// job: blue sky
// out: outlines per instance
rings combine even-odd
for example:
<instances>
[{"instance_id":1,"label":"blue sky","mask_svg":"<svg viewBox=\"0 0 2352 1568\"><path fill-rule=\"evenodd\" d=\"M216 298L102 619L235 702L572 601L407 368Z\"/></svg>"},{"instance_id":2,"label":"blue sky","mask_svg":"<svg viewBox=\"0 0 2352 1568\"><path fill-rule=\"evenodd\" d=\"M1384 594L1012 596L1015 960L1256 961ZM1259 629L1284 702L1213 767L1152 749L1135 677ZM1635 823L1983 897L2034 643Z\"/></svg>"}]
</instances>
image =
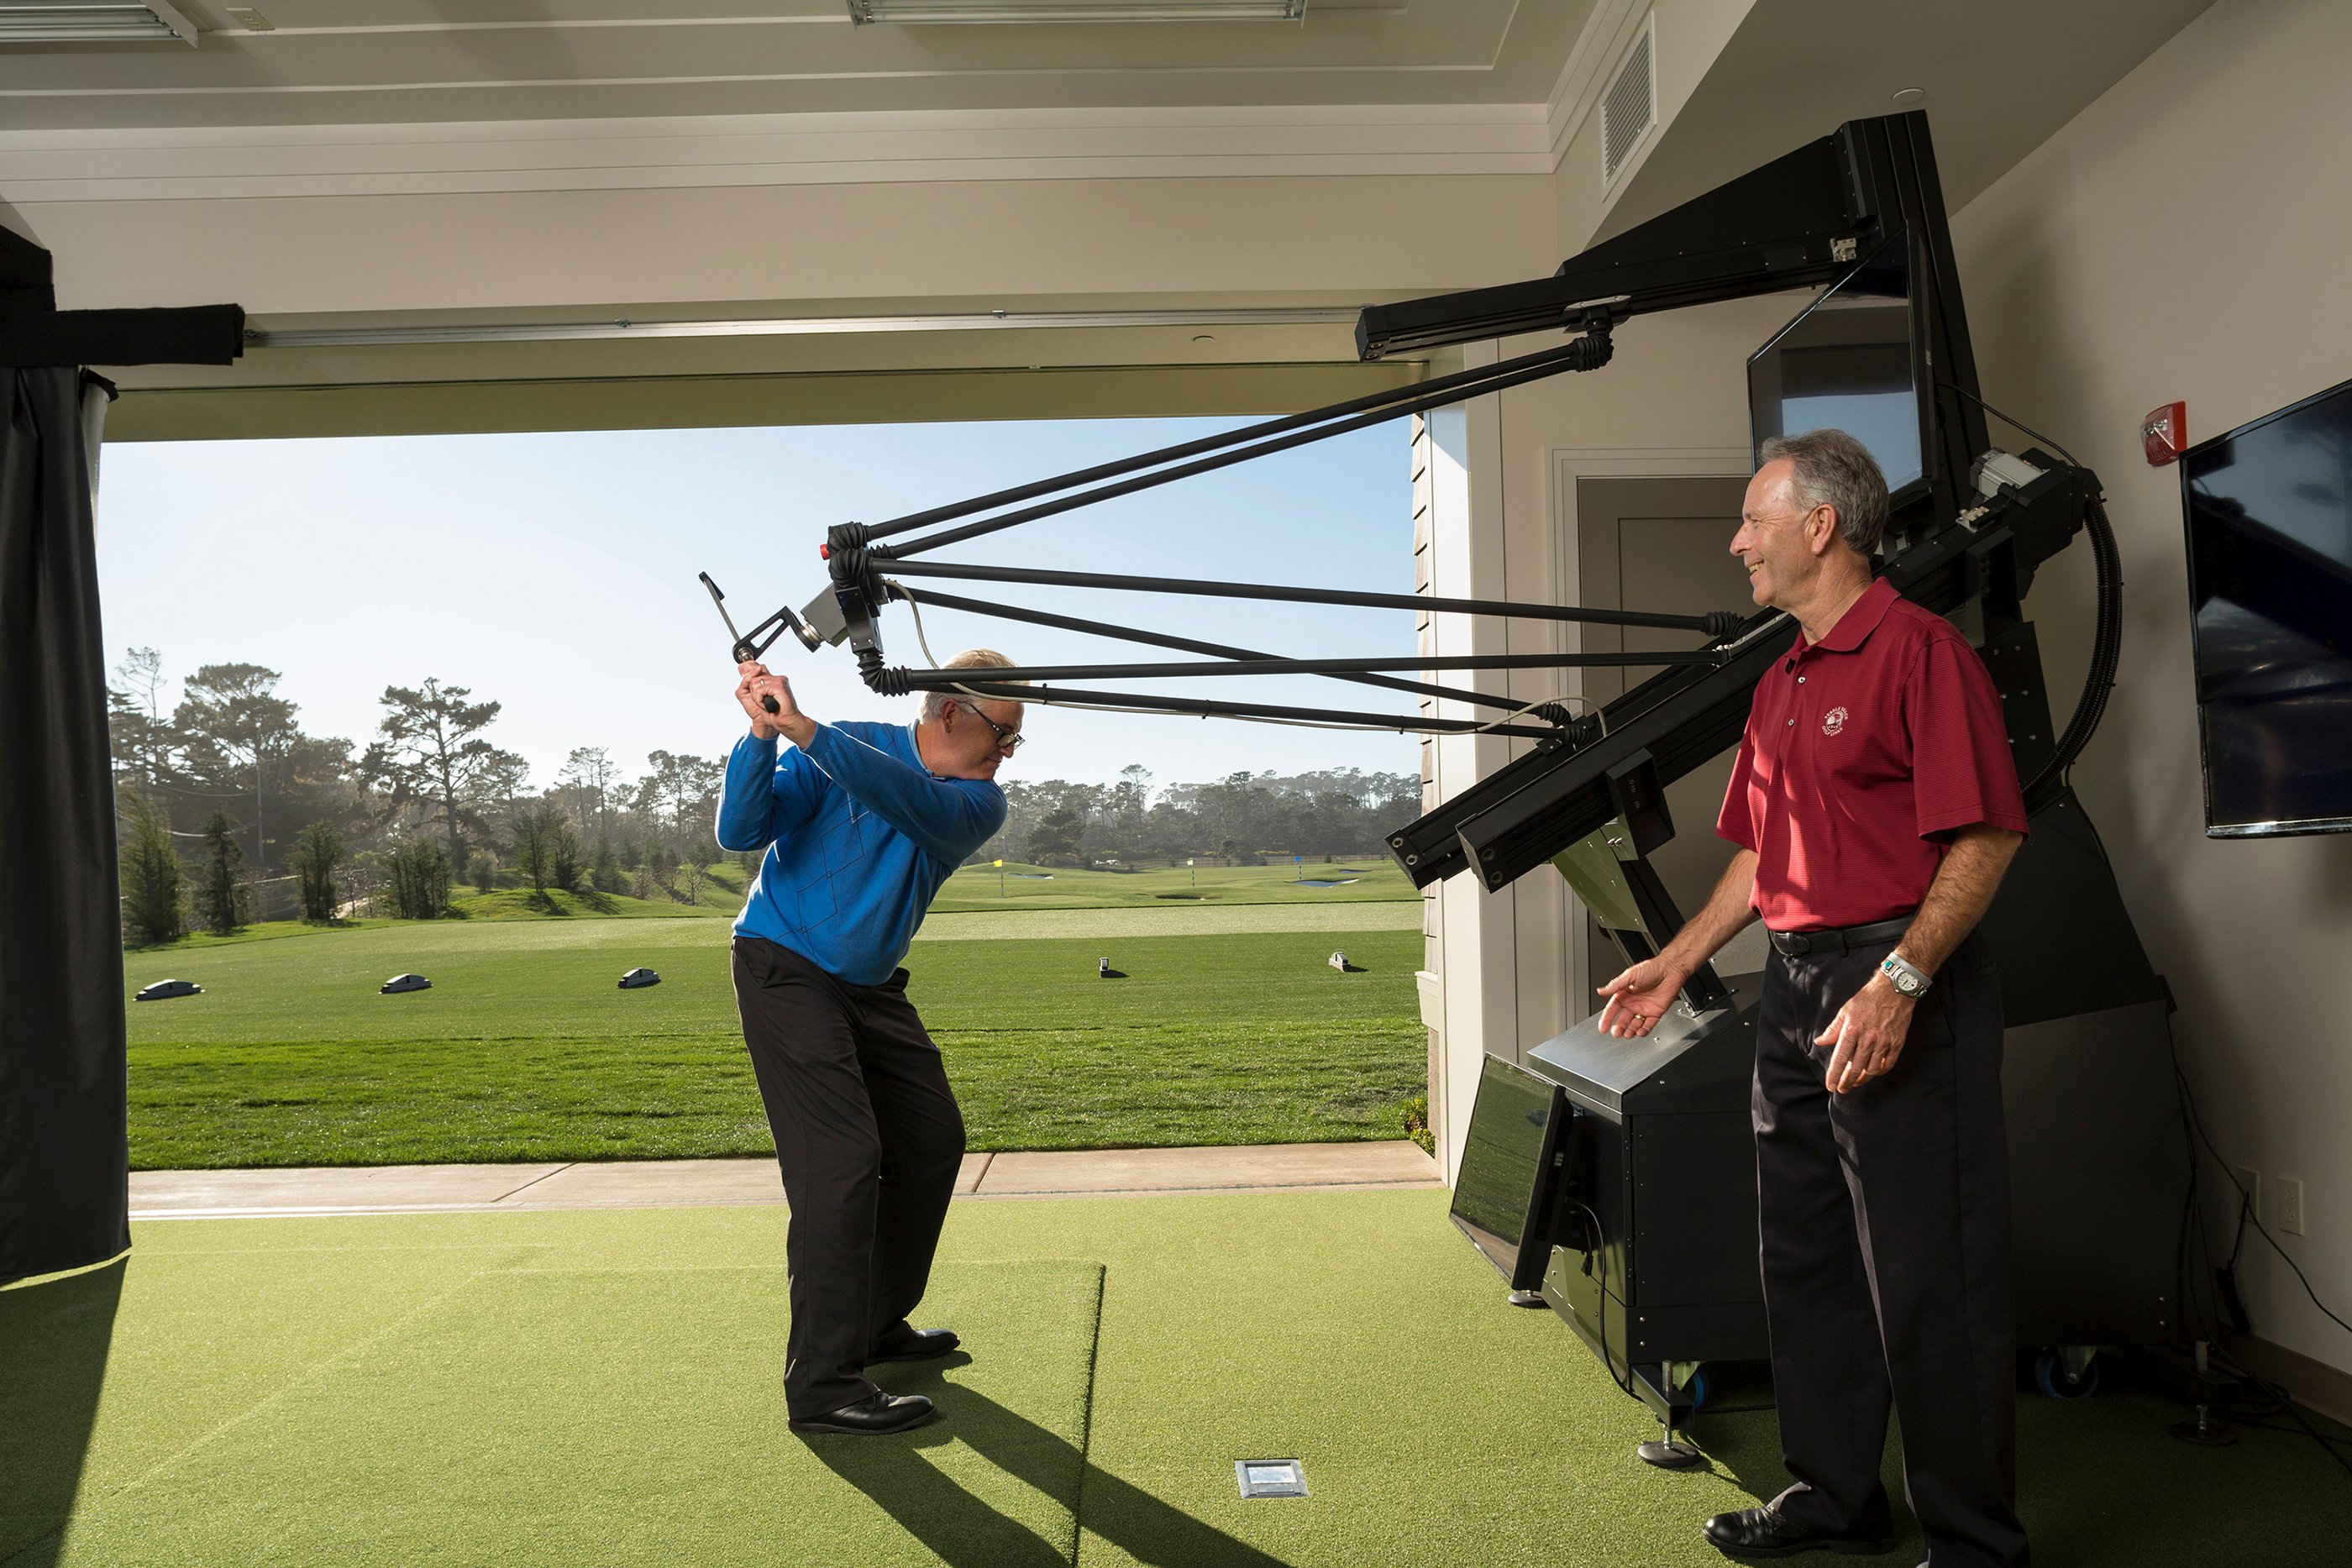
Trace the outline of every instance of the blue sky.
<instances>
[{"instance_id":1,"label":"blue sky","mask_svg":"<svg viewBox=\"0 0 2352 1568\"><path fill-rule=\"evenodd\" d=\"M650 749L722 755L741 730L725 633L695 573L710 571L745 627L782 602L803 605L824 585L816 548L830 523L887 517L1222 429L1236 421L1117 421L111 444L104 453L98 536L110 664L134 644L157 647L173 677L205 663L250 662L278 669L309 731L367 741L383 686L436 676L505 704L490 738L527 757L544 788L573 747L603 744L634 773ZM939 559L1148 575L1214 578L1412 591L1409 439L1400 421L952 548ZM1414 739L1196 719L1032 709L1027 746L1003 777L1107 781L1138 762L1166 784L1251 770L1350 767L1410 773L1418 766ZM1410 612L940 582L949 591L1294 655L1376 656L1413 652ZM1187 659L1191 656L944 611L924 616L935 653L980 643L1029 664ZM816 717L905 720L914 700L877 698L860 685L845 648L807 653L788 637L769 656ZM1406 711L1410 697L1323 680L1185 681L1130 687L1291 704ZM891 607L882 625L891 664L923 664L905 606Z\"/></svg>"}]
</instances>

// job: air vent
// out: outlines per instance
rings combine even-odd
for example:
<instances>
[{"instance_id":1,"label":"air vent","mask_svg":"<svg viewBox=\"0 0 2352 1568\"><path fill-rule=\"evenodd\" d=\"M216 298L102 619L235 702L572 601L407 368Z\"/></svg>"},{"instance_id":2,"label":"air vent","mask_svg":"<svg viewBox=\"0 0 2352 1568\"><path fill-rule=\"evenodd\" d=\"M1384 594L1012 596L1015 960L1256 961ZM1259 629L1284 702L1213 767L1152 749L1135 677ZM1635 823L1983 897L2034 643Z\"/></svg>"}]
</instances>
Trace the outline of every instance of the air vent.
<instances>
[{"instance_id":1,"label":"air vent","mask_svg":"<svg viewBox=\"0 0 2352 1568\"><path fill-rule=\"evenodd\" d=\"M1643 21L1641 31L1609 87L1601 103L1601 130L1604 192L1611 187L1643 139L1655 123L1654 12Z\"/></svg>"},{"instance_id":2,"label":"air vent","mask_svg":"<svg viewBox=\"0 0 2352 1568\"><path fill-rule=\"evenodd\" d=\"M0 4L0 46L34 43L140 43L180 41L194 47L199 39L196 24L164 0L148 0L144 3L118 3L114 0L80 0L77 3L42 4Z\"/></svg>"}]
</instances>

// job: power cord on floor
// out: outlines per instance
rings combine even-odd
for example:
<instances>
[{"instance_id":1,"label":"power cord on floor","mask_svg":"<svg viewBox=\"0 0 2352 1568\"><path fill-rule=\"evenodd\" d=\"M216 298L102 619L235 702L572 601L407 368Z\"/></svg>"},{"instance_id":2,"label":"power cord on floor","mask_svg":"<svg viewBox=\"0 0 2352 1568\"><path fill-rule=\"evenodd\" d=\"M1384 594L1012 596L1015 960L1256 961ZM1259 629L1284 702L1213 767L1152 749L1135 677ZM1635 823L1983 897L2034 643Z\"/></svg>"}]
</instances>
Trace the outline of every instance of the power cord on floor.
<instances>
[{"instance_id":1,"label":"power cord on floor","mask_svg":"<svg viewBox=\"0 0 2352 1568\"><path fill-rule=\"evenodd\" d=\"M2209 1344L2209 1354L2275 1405L2259 1412L2260 1416L2283 1412L2295 1424L2291 1428L2231 1416L2232 1421L2282 1430L2299 1429L2313 1439L2327 1457L2352 1477L2352 1461L2343 1450L2351 1445L2320 1432L2297 1408L2286 1391L2254 1374L2221 1349L2219 1331L2207 1315L2201 1293L2194 1289L2196 1256L2202 1253L2209 1270L2212 1261L2207 1244L2195 1163L2196 1145L2200 1144L2242 1197L2241 1224L2249 1222L2294 1273L2315 1307L2334 1322L2352 1331L2352 1326L2320 1301L2303 1270L2252 1210L2252 1199L2205 1131L2189 1083L2168 1030L2168 1046L2185 1122L2184 1138L2192 1134L2196 1142L2190 1144L2189 1228L2184 1260L2191 1287L2183 1296L2197 1317L2200 1334Z\"/></svg>"},{"instance_id":2,"label":"power cord on floor","mask_svg":"<svg viewBox=\"0 0 2352 1568\"><path fill-rule=\"evenodd\" d=\"M2319 1301L2305 1274L2262 1224L2250 1195L2236 1180L2235 1171L2214 1146L2199 1116L2191 1088L2179 1059L2178 1044L2168 1027L2166 1045L2183 1115L2183 1137L2189 1176L2185 1207L2181 1270L2187 1277L2181 1298L2196 1318L2199 1333L2209 1347L2209 1357L2221 1363L2273 1404L2254 1413L2260 1416L2283 1412L2336 1463L2352 1476L2352 1463L2339 1448L2344 1439L2331 1439L2310 1424L2284 1389L2252 1372L2221 1348L2221 1335L2208 1315L2193 1270L2196 1253L2203 1253L2210 1267L2197 1169L2197 1148L2200 1143L2241 1197L2241 1227L2249 1221L2294 1271L2316 1307L2335 1322L2352 1330L2351 1325ZM2101 859L2112 862L2095 823L2086 811L2079 819L2089 828Z\"/></svg>"}]
</instances>

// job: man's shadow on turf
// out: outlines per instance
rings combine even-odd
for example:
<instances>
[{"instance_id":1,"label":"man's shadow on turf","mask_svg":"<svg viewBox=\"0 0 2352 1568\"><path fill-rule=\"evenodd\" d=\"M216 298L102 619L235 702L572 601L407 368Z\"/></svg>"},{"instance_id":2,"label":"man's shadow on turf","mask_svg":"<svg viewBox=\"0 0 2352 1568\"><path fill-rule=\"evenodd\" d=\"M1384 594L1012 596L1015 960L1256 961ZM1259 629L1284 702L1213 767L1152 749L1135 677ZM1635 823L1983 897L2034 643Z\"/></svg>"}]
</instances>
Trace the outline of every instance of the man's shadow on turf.
<instances>
[{"instance_id":1,"label":"man's shadow on turf","mask_svg":"<svg viewBox=\"0 0 2352 1568\"><path fill-rule=\"evenodd\" d=\"M1094 1531L1143 1563L1169 1565L1214 1563L1233 1568L1286 1568L1283 1563L1088 1463L1084 1454L1065 1438L968 1386L946 1386L940 1374L971 1363L961 1352L919 1369L899 1369L892 1393L924 1393L940 1403L942 1419L900 1437L815 1437L803 1439L819 1461L881 1506L900 1525L953 1568L1066 1568L1070 1556L1022 1523L1003 1514L932 1465L920 1451L961 1440L998 1469L1053 1498L1068 1500L1076 1531Z\"/></svg>"}]
</instances>

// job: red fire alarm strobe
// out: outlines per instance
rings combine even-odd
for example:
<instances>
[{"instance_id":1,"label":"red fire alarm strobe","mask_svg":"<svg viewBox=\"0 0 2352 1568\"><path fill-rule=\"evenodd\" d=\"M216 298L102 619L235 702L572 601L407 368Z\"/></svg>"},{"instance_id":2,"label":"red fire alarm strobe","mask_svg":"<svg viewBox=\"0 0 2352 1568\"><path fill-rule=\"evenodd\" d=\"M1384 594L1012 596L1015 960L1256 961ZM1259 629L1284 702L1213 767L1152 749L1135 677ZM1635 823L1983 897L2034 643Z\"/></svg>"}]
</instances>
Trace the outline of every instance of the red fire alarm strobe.
<instances>
[{"instance_id":1,"label":"red fire alarm strobe","mask_svg":"<svg viewBox=\"0 0 2352 1568\"><path fill-rule=\"evenodd\" d=\"M2152 410L2144 419L2140 432L2147 461L2156 466L2167 465L2177 460L2187 447L2184 402L2175 402Z\"/></svg>"}]
</instances>

